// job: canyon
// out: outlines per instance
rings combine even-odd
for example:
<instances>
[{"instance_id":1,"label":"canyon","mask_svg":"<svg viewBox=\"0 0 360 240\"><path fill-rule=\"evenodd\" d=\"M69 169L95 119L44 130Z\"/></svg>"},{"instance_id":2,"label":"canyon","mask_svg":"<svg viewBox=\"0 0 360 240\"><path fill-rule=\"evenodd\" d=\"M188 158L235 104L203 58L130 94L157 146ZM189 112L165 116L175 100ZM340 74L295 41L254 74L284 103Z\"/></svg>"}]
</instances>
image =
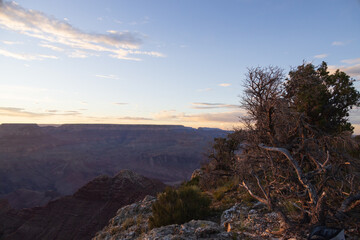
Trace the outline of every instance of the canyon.
<instances>
[{"instance_id":1,"label":"canyon","mask_svg":"<svg viewBox=\"0 0 360 240\"><path fill-rule=\"evenodd\" d=\"M34 124L1 124L0 129L0 198L7 199L11 207L18 209L42 206L51 200L55 200L62 196L73 194L81 187L99 175L107 175L112 176L122 169L129 169L147 177L157 179L166 184L177 184L189 178L193 170L199 167L202 161L206 161L208 152L214 137L224 137L228 132L218 129L201 128L197 129L174 125L121 125L99 124L68 124L57 126L41 126Z\"/></svg>"}]
</instances>

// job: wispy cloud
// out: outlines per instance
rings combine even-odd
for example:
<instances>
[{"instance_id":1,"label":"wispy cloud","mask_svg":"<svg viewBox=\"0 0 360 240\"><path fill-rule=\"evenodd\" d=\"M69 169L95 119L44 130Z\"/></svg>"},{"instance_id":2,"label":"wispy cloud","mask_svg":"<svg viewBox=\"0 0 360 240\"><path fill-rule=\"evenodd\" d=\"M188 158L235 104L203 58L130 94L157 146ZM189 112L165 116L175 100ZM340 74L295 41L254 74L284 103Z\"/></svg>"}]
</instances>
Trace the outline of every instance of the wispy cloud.
<instances>
[{"instance_id":1,"label":"wispy cloud","mask_svg":"<svg viewBox=\"0 0 360 240\"><path fill-rule=\"evenodd\" d=\"M10 52L10 51L4 49L0 49L0 55L7 56L5 57L10 57L15 59L29 61L35 60L52 59L58 59L58 57L51 55L33 54L27 54Z\"/></svg>"},{"instance_id":2,"label":"wispy cloud","mask_svg":"<svg viewBox=\"0 0 360 240\"><path fill-rule=\"evenodd\" d=\"M228 83L222 83L218 85L222 87L228 87L232 85Z\"/></svg>"},{"instance_id":3,"label":"wispy cloud","mask_svg":"<svg viewBox=\"0 0 360 240\"><path fill-rule=\"evenodd\" d=\"M239 121L239 117L243 115L242 111L241 110L237 111L230 111L217 113L213 113L191 114L187 114L182 112L178 112L174 110L170 110L166 111L162 111L155 114L154 115L154 119L157 120L177 122L196 122L205 124L207 122L230 123L236 123Z\"/></svg>"},{"instance_id":4,"label":"wispy cloud","mask_svg":"<svg viewBox=\"0 0 360 240\"><path fill-rule=\"evenodd\" d=\"M357 58L353 59L347 59L340 61L347 64L347 65L336 66L332 65L329 66L329 70L332 72L337 71L335 70L339 69L342 71L343 71L352 77L358 80L360 80L360 58Z\"/></svg>"},{"instance_id":5,"label":"wispy cloud","mask_svg":"<svg viewBox=\"0 0 360 240\"><path fill-rule=\"evenodd\" d=\"M117 102L113 104L117 105L128 105L128 103L120 102Z\"/></svg>"},{"instance_id":6,"label":"wispy cloud","mask_svg":"<svg viewBox=\"0 0 360 240\"><path fill-rule=\"evenodd\" d=\"M111 79L117 80L120 78L118 76L114 75L95 75L95 76L100 78Z\"/></svg>"},{"instance_id":7,"label":"wispy cloud","mask_svg":"<svg viewBox=\"0 0 360 240\"><path fill-rule=\"evenodd\" d=\"M25 117L29 118L46 116L49 114L45 113L38 113L25 111L23 108L5 107L0 107L0 116L4 116L21 117Z\"/></svg>"},{"instance_id":8,"label":"wispy cloud","mask_svg":"<svg viewBox=\"0 0 360 240\"><path fill-rule=\"evenodd\" d=\"M208 113L191 115L186 117L186 120L189 121L206 122L233 123L235 123L234 124L239 122L239 117L242 115L241 112L223 112L219 113Z\"/></svg>"},{"instance_id":9,"label":"wispy cloud","mask_svg":"<svg viewBox=\"0 0 360 240\"><path fill-rule=\"evenodd\" d=\"M347 64L359 64L360 62L360 58L355 58L357 59L347 59L340 61Z\"/></svg>"},{"instance_id":10,"label":"wispy cloud","mask_svg":"<svg viewBox=\"0 0 360 240\"><path fill-rule=\"evenodd\" d=\"M228 104L218 103L204 103L194 102L196 103L192 103L192 108L195 109L211 109L228 108L239 108L239 106L237 105Z\"/></svg>"},{"instance_id":11,"label":"wispy cloud","mask_svg":"<svg viewBox=\"0 0 360 240\"><path fill-rule=\"evenodd\" d=\"M91 54L91 53L76 49L75 50L68 53L68 57L73 58L86 58L91 55L95 55L93 54Z\"/></svg>"},{"instance_id":12,"label":"wispy cloud","mask_svg":"<svg viewBox=\"0 0 360 240\"><path fill-rule=\"evenodd\" d=\"M22 7L14 2L0 1L0 27L4 29L10 30L54 44L60 44L72 49L77 50L89 51L107 53L111 56L121 59L139 60L137 58L133 58L132 55L146 55L158 57L162 57L163 54L155 52L143 52L138 50L134 51L134 49L138 49L142 43L142 34L125 31L120 32L115 30L109 30L106 34L88 33L74 27L65 21L56 19L36 10L29 10ZM82 56L87 56L87 54L83 54Z\"/></svg>"},{"instance_id":13,"label":"wispy cloud","mask_svg":"<svg viewBox=\"0 0 360 240\"><path fill-rule=\"evenodd\" d=\"M349 66L341 68L341 70L345 72L351 76L359 80L360 80L360 63L352 66Z\"/></svg>"},{"instance_id":14,"label":"wispy cloud","mask_svg":"<svg viewBox=\"0 0 360 240\"><path fill-rule=\"evenodd\" d=\"M60 52L64 51L64 49L53 45L47 44L41 43L43 44L39 44L39 46L46 48L48 48L54 51L56 51Z\"/></svg>"},{"instance_id":15,"label":"wispy cloud","mask_svg":"<svg viewBox=\"0 0 360 240\"><path fill-rule=\"evenodd\" d=\"M36 112L28 111L23 108L9 107L0 107L0 116L12 117L29 118L49 117L50 116L80 116L82 112L70 110L72 111L61 111L52 109L48 110L46 110L43 112Z\"/></svg>"},{"instance_id":16,"label":"wispy cloud","mask_svg":"<svg viewBox=\"0 0 360 240\"><path fill-rule=\"evenodd\" d=\"M140 117L134 117L127 116L123 117L120 117L116 119L123 120L138 121L144 121L144 120L148 121L152 121L154 119L150 118Z\"/></svg>"},{"instance_id":17,"label":"wispy cloud","mask_svg":"<svg viewBox=\"0 0 360 240\"><path fill-rule=\"evenodd\" d=\"M23 42L13 41L2 41L4 44L9 45L16 45L23 44Z\"/></svg>"},{"instance_id":18,"label":"wispy cloud","mask_svg":"<svg viewBox=\"0 0 360 240\"><path fill-rule=\"evenodd\" d=\"M322 59L327 57L329 55L327 54L318 54L320 55L315 55L314 58L318 59Z\"/></svg>"},{"instance_id":19,"label":"wispy cloud","mask_svg":"<svg viewBox=\"0 0 360 240\"><path fill-rule=\"evenodd\" d=\"M341 41L336 41L332 42L332 45L335 46L340 46L345 45L345 43Z\"/></svg>"}]
</instances>

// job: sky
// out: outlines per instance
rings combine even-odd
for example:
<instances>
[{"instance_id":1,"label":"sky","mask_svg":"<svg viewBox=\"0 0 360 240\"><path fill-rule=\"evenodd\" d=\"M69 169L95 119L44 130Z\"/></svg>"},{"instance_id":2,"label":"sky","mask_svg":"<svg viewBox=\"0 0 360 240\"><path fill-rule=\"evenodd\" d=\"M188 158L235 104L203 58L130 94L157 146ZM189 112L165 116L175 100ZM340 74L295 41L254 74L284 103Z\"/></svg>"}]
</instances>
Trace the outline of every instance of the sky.
<instances>
[{"instance_id":1,"label":"sky","mask_svg":"<svg viewBox=\"0 0 360 240\"><path fill-rule=\"evenodd\" d=\"M340 69L356 80L355 87L360 90L360 0L136 0L75 0L25 0L10 1L0 0L0 123L27 123L50 124L80 123L143 124L179 124L192 127L211 127L229 129L241 127L238 119L246 113L239 107L243 90L242 84L248 67L280 66L286 73L306 61L318 66L323 60L327 62L330 70ZM355 128L355 133L360 134L360 109L353 109L350 119Z\"/></svg>"}]
</instances>

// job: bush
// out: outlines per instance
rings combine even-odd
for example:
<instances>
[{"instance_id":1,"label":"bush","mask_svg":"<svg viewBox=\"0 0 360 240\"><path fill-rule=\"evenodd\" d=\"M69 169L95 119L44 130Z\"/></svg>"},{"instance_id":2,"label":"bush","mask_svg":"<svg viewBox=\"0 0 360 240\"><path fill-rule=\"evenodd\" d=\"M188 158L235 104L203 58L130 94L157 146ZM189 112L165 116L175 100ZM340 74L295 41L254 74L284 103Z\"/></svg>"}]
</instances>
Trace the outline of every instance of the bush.
<instances>
[{"instance_id":1,"label":"bush","mask_svg":"<svg viewBox=\"0 0 360 240\"><path fill-rule=\"evenodd\" d=\"M210 199L195 186L184 186L177 190L169 187L164 192L159 194L157 201L153 204L152 209L152 215L149 220L149 227L151 228L163 226L173 224L181 224L194 219L197 220L202 219L209 215L210 209Z\"/></svg>"},{"instance_id":2,"label":"bush","mask_svg":"<svg viewBox=\"0 0 360 240\"><path fill-rule=\"evenodd\" d=\"M198 188L199 184L200 178L201 177L197 176L193 178L189 181L184 182L181 184L181 188L182 187L197 186Z\"/></svg>"}]
</instances>

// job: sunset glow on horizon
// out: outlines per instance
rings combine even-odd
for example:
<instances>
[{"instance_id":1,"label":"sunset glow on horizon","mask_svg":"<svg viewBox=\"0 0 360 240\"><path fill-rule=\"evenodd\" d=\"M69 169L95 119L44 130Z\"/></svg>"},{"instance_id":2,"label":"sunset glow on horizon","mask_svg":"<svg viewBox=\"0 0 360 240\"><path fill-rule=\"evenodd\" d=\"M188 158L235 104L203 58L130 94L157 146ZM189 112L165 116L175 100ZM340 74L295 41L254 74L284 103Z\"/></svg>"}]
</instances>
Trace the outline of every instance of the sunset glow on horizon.
<instances>
[{"instance_id":1,"label":"sunset glow on horizon","mask_svg":"<svg viewBox=\"0 0 360 240\"><path fill-rule=\"evenodd\" d=\"M0 0L0 61L1 67L0 94L0 123L26 123L49 124L84 123L121 124L169 124L196 127L209 127L230 130L241 126L239 119L246 113L240 107L243 80L248 67L273 65L283 68L285 73L304 62L310 62L317 65L326 60L330 71L340 69L356 80L355 87L360 90L360 1L321 0L317 1L294 1L236 0L222 1L216 0L198 1L148 0L66 1L23 0L15 1ZM350 120L355 127L355 133L360 135L360 109L352 109Z\"/></svg>"}]
</instances>

